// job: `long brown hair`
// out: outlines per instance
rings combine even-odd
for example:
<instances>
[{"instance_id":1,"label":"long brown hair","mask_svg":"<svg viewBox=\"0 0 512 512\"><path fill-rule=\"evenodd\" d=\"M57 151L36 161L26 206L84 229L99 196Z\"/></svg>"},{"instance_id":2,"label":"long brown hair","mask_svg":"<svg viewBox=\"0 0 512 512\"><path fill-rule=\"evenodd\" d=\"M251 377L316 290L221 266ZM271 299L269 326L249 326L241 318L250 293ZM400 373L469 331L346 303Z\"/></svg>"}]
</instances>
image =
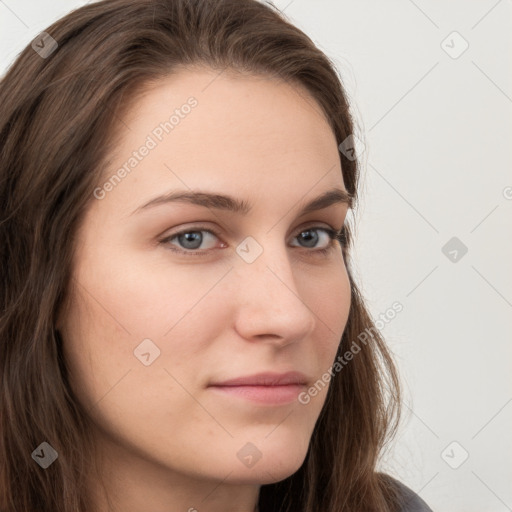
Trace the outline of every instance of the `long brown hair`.
<instances>
[{"instance_id":1,"label":"long brown hair","mask_svg":"<svg viewBox=\"0 0 512 512\"><path fill-rule=\"evenodd\" d=\"M174 73L180 66L203 65L219 70L228 69L264 76L279 77L308 91L323 111L340 145L354 130L347 97L334 65L303 32L294 26L273 6L254 0L105 0L78 8L45 30L57 43L57 48L47 36L23 50L0 83L0 322L0 504L2 512L92 512L92 506L84 480L91 467L92 441L87 414L70 389L60 336L55 330L56 316L65 301L70 283L75 233L106 165L120 111L132 103L145 84ZM384 340L373 322L350 271L350 229L346 226L346 259L351 287L351 307L337 356L342 356L362 332L372 333L357 355L332 378L325 405L316 424L305 461L297 472L282 482L261 486L260 512L392 511L397 509L394 482L376 469L380 452L397 428L400 398L398 377ZM344 182L356 205L359 174L358 159L339 151ZM58 452L58 461L43 470L30 455L45 440Z\"/></svg>"}]
</instances>

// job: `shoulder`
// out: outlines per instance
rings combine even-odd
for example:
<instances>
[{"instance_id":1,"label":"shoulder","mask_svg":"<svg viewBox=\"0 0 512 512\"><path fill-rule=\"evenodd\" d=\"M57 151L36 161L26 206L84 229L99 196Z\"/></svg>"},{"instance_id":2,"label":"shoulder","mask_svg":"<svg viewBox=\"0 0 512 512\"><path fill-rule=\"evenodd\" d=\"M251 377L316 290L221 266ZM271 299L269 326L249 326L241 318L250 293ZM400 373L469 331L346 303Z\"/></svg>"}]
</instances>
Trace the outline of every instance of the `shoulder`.
<instances>
[{"instance_id":1,"label":"shoulder","mask_svg":"<svg viewBox=\"0 0 512 512\"><path fill-rule=\"evenodd\" d=\"M398 505L397 512L433 512L431 508L427 504L418 494L401 482L387 475L386 475L394 486L397 493Z\"/></svg>"}]
</instances>

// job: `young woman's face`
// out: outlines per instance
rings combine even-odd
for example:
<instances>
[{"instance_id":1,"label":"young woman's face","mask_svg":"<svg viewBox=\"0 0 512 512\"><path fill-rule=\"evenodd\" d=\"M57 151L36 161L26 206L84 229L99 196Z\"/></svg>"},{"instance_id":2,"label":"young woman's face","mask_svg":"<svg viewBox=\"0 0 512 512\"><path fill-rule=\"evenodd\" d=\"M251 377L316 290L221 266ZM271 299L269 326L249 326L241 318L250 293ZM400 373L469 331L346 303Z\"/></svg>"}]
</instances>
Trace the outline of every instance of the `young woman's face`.
<instances>
[{"instance_id":1,"label":"young woman's face","mask_svg":"<svg viewBox=\"0 0 512 512\"><path fill-rule=\"evenodd\" d=\"M301 88L267 78L242 76L197 69L184 71L158 83L144 94L121 122L122 138L77 235L70 305L58 320L74 390L97 426L98 442L118 471L140 471L140 481L161 473L251 485L278 481L294 473L302 463L328 390L325 383L305 401L304 395L331 367L347 320L350 304L350 286L340 244L323 230L342 228L349 206L339 201L304 213L304 205L334 189L345 191L336 140L318 105ZM201 196L195 201L164 201L165 194L200 192L214 197ZM299 371L290 381L253 376L270 373L282 375ZM248 378L231 386L221 384L240 378ZM231 208L242 201L247 212Z\"/></svg>"}]
</instances>

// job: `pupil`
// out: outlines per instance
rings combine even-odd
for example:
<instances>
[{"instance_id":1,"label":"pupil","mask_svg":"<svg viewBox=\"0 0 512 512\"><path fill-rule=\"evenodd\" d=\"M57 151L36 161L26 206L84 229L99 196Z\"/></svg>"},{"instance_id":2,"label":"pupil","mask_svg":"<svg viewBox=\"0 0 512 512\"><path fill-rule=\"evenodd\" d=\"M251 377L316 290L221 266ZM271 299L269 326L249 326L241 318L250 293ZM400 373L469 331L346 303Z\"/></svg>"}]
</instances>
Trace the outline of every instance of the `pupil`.
<instances>
[{"instance_id":1,"label":"pupil","mask_svg":"<svg viewBox=\"0 0 512 512\"><path fill-rule=\"evenodd\" d=\"M308 230L303 232L302 233L302 234L306 234L306 242L310 243L309 244L308 247L314 247L316 244L318 236L317 232L312 230Z\"/></svg>"},{"instance_id":2,"label":"pupil","mask_svg":"<svg viewBox=\"0 0 512 512\"><path fill-rule=\"evenodd\" d=\"M189 249L196 249L201 245L202 239L202 234L198 232L190 232L182 235L180 235L180 243L184 241L184 246ZM191 242L192 246L189 245Z\"/></svg>"}]
</instances>

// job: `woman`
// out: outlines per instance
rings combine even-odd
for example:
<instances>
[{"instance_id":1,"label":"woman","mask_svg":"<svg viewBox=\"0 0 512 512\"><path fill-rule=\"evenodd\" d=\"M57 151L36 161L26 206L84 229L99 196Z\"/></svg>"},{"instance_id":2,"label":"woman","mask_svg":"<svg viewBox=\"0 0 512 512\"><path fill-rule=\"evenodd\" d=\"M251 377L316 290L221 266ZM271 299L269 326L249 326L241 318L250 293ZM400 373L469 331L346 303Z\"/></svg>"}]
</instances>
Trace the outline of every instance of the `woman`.
<instances>
[{"instance_id":1,"label":"woman","mask_svg":"<svg viewBox=\"0 0 512 512\"><path fill-rule=\"evenodd\" d=\"M52 25L25 49L0 83L2 316L1 321L1 511L123 512L206 511L390 511L431 510L410 489L377 470L378 455L397 427L400 394L396 372L384 341L369 315L350 270L350 233L346 216L357 200L358 164L353 152L345 150L354 130L346 97L335 68L304 33L289 23L274 7L252 0L109 0L83 6Z\"/></svg>"}]
</instances>

